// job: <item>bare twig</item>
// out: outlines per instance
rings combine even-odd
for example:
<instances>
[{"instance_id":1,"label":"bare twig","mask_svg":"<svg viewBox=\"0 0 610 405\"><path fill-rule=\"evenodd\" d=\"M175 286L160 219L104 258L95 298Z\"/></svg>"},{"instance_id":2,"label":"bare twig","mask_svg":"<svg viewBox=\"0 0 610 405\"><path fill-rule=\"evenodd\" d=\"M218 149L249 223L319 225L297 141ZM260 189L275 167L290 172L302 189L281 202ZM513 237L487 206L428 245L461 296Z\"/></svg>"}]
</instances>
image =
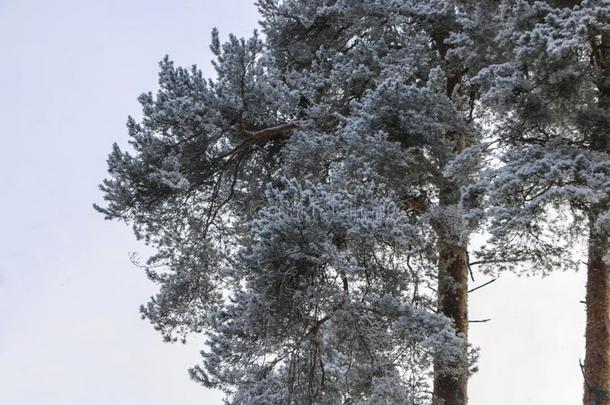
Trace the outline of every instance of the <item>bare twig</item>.
<instances>
[{"instance_id":1,"label":"bare twig","mask_svg":"<svg viewBox=\"0 0 610 405\"><path fill-rule=\"evenodd\" d=\"M466 252L466 262L469 272L470 276L472 281L475 282L475 281L472 268L471 266L469 253L467 249Z\"/></svg>"},{"instance_id":2,"label":"bare twig","mask_svg":"<svg viewBox=\"0 0 610 405\"><path fill-rule=\"evenodd\" d=\"M610 399L610 393L596 384L591 382L587 377L586 372L584 365L579 358L579 363L585 384L588 390L594 395L596 399L596 403L601 400L606 400Z\"/></svg>"},{"instance_id":3,"label":"bare twig","mask_svg":"<svg viewBox=\"0 0 610 405\"><path fill-rule=\"evenodd\" d=\"M468 293L470 293L486 286L496 281L498 279L496 278L487 282L472 289L468 290Z\"/></svg>"}]
</instances>

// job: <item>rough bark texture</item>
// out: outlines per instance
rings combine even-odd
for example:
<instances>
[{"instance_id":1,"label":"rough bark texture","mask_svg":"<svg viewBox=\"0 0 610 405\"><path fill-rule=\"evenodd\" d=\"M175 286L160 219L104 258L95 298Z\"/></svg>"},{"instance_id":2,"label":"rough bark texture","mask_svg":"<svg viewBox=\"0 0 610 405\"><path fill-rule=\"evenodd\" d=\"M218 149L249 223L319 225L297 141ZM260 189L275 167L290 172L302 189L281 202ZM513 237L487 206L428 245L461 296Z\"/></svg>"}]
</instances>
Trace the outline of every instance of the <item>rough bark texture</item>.
<instances>
[{"instance_id":1,"label":"rough bark texture","mask_svg":"<svg viewBox=\"0 0 610 405\"><path fill-rule=\"evenodd\" d=\"M584 405L610 405L610 244L609 240L610 234L594 227L598 212L602 212L606 207L602 206L591 209L590 222L590 232L588 244L587 282L586 301L586 348L585 361L583 369L584 379L584 394L583 401ZM601 34L598 39L592 39L591 43L594 61L601 74L598 81L599 97L599 106L606 111L610 110L610 37L606 34ZM595 133L591 141L591 148L599 152L610 152L610 142L607 128Z\"/></svg>"},{"instance_id":2,"label":"rough bark texture","mask_svg":"<svg viewBox=\"0 0 610 405\"><path fill-rule=\"evenodd\" d=\"M439 311L454 321L456 330L467 341L468 331L468 270L466 248L459 243L459 235L454 235L450 233L441 233L441 239L439 243L438 300ZM468 400L467 395L468 371L466 367L457 378L452 375L446 375L439 371L440 365L437 361L434 381L433 394L438 405L466 405ZM459 197L459 190L455 187L449 187L439 193L439 205L446 207L457 204Z\"/></svg>"},{"instance_id":3,"label":"rough bark texture","mask_svg":"<svg viewBox=\"0 0 610 405\"><path fill-rule=\"evenodd\" d=\"M610 405L610 273L610 248L608 240L608 235L592 229L589 240L589 252L587 278L586 305L587 320L586 327L586 350L585 361L583 370L585 379L584 390L584 405Z\"/></svg>"}]
</instances>

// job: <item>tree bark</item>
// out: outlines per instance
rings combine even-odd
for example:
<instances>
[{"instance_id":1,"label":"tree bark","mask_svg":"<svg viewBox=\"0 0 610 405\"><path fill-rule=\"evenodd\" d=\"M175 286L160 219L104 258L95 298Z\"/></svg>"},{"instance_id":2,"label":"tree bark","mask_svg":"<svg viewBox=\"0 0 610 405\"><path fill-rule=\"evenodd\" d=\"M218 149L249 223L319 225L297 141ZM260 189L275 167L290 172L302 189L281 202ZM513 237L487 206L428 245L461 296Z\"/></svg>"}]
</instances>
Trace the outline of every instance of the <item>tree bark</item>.
<instances>
[{"instance_id":1,"label":"tree bark","mask_svg":"<svg viewBox=\"0 0 610 405\"><path fill-rule=\"evenodd\" d=\"M437 292L439 312L453 320L456 331L467 343L468 333L468 270L466 248L460 243L459 236L449 229L445 229L439 236L438 290ZM466 365L457 376L443 372L440 359L436 359L435 367L433 393L436 405L466 405L468 401L467 393L468 371ZM453 185L439 192L439 206L446 208L457 205L459 201L459 189ZM468 350L465 344L464 351Z\"/></svg>"},{"instance_id":2,"label":"tree bark","mask_svg":"<svg viewBox=\"0 0 610 405\"><path fill-rule=\"evenodd\" d=\"M610 405L610 247L607 233L597 230L594 225L595 217L590 219L590 230L587 272L586 307L586 351L583 371L584 377L584 405Z\"/></svg>"},{"instance_id":3,"label":"tree bark","mask_svg":"<svg viewBox=\"0 0 610 405\"><path fill-rule=\"evenodd\" d=\"M610 405L610 251L609 232L595 227L595 222L599 214L607 207L603 205L591 208L589 221L590 225L588 248L586 303L586 339L585 361L583 369L584 379L584 388L583 405ZM599 92L598 106L605 111L610 110L610 36L606 33L600 33L599 39L592 39L591 44L594 62L600 73L597 84ZM593 134L591 141L591 149L602 153L606 152L610 154L610 138L605 127Z\"/></svg>"},{"instance_id":4,"label":"tree bark","mask_svg":"<svg viewBox=\"0 0 610 405\"><path fill-rule=\"evenodd\" d=\"M457 334L464 339L464 355L466 355L468 339L468 267L466 246L461 240L460 230L452 229L450 224L437 224L438 246L438 275L437 298L438 311L452 320ZM441 359L435 359L434 370L433 395L435 405L466 405L468 401L467 391L468 379L468 369L467 364L457 375L444 373ZM459 186L447 180L446 184L439 190L439 208L446 209L457 208L460 202L461 194ZM451 99L455 91L462 93L463 66L445 66L449 71L446 84L446 94ZM441 59L445 60L450 46L446 41L451 33L443 30L432 34L432 38ZM454 142L454 153L458 155L463 152L466 147L466 134L449 131L446 137ZM457 110L461 110L462 106L456 105Z\"/></svg>"},{"instance_id":5,"label":"tree bark","mask_svg":"<svg viewBox=\"0 0 610 405\"><path fill-rule=\"evenodd\" d=\"M468 269L466 248L461 241L459 231L451 228L448 224L439 224L437 232L439 238L438 247L438 275L437 298L438 311L452 320L457 334L464 339L464 350L466 355L468 339ZM444 373L441 359L435 359L434 369L433 396L435 405L466 405L468 401L467 391L468 383L468 369L466 365L457 375ZM449 181L439 192L439 208L444 209L457 208L461 198L460 188ZM456 90L461 92L462 78L462 66L453 66L452 71L447 77L447 96L451 98ZM432 35L441 59L445 59L449 46L445 41L449 36L448 32L443 31ZM466 136L462 133L449 132L446 137L455 142L454 153L457 155L463 152L466 147ZM456 105L457 110L462 106Z\"/></svg>"}]
</instances>

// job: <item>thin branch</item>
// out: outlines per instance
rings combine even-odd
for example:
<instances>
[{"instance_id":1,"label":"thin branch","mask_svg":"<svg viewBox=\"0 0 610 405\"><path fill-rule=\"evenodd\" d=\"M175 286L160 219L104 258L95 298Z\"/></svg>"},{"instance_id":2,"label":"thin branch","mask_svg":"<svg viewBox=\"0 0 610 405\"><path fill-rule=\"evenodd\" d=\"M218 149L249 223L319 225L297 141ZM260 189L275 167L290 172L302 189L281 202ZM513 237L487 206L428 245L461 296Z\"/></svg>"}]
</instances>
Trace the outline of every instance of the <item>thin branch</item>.
<instances>
[{"instance_id":1,"label":"thin branch","mask_svg":"<svg viewBox=\"0 0 610 405\"><path fill-rule=\"evenodd\" d=\"M470 266L498 263L502 263L521 262L526 261L529 259L521 258L516 258L512 259L495 259L483 260L472 262L471 261Z\"/></svg>"},{"instance_id":2,"label":"thin branch","mask_svg":"<svg viewBox=\"0 0 610 405\"><path fill-rule=\"evenodd\" d=\"M579 363L585 384L590 392L594 395L596 399L596 403L600 400L606 400L610 399L610 392L602 388L597 384L591 382L587 377L585 368L581 360L579 358Z\"/></svg>"},{"instance_id":3,"label":"thin branch","mask_svg":"<svg viewBox=\"0 0 610 405\"><path fill-rule=\"evenodd\" d=\"M496 281L498 279L496 278L487 282L472 289L468 290L468 293L470 293L482 288Z\"/></svg>"},{"instance_id":4,"label":"thin branch","mask_svg":"<svg viewBox=\"0 0 610 405\"><path fill-rule=\"evenodd\" d=\"M249 131L245 129L241 130L240 134L248 139L251 143L257 143L264 142L276 136L293 130L299 127L296 123L292 122L272 127L257 131Z\"/></svg>"},{"instance_id":5,"label":"thin branch","mask_svg":"<svg viewBox=\"0 0 610 405\"><path fill-rule=\"evenodd\" d=\"M305 335L306 337L312 334L313 334L317 333L321 325L327 321L331 318L331 315L330 314L325 316L319 320L317 320L313 326L311 328Z\"/></svg>"},{"instance_id":6,"label":"thin branch","mask_svg":"<svg viewBox=\"0 0 610 405\"><path fill-rule=\"evenodd\" d=\"M465 250L466 256L466 262L472 282L475 282L475 277L474 279L473 271L471 266L469 253L468 250Z\"/></svg>"}]
</instances>

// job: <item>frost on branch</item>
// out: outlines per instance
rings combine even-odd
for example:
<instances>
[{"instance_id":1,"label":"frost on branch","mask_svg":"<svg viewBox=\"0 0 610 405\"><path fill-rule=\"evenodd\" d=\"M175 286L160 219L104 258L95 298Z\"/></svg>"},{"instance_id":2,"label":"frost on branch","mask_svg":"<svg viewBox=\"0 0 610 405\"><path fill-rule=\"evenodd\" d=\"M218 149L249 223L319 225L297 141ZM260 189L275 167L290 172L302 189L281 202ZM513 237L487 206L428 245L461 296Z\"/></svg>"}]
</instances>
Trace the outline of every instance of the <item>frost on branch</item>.
<instances>
[{"instance_id":1,"label":"frost on branch","mask_svg":"<svg viewBox=\"0 0 610 405\"><path fill-rule=\"evenodd\" d=\"M487 261L497 270L508 266L513 267L523 262L535 265L530 271L546 272L554 268L575 268L578 264L573 250L587 233L588 219L585 214L594 207L607 204L610 193L610 164L606 155L567 146L548 146L547 147L531 146L527 148L507 152L503 157L503 165L497 169L489 171L480 182L470 187L463 200L472 206L486 206L486 211L472 210L469 219L473 221L488 219L491 238L485 249L481 253L482 260ZM602 216L596 226L603 227L604 221Z\"/></svg>"},{"instance_id":2,"label":"frost on branch","mask_svg":"<svg viewBox=\"0 0 610 405\"><path fill-rule=\"evenodd\" d=\"M482 131L475 121L477 85L469 80L488 59L472 50L489 48L487 8L467 1L443 2L265 1L259 1L266 40L230 38L224 45L214 31L211 46L217 78L205 81L198 69L176 68L167 58L162 62L158 93L142 95L143 120L128 122L132 148L125 150L115 147L108 161L110 174L102 187L107 205L97 208L110 218L124 220L133 225L137 235L155 247L158 253L145 264L149 277L160 285L159 292L142 310L167 340L184 339L192 333L203 333L209 338L202 365L191 370L195 380L225 390L233 403L329 403L429 402L432 362L437 361L437 372L453 377L464 375L467 365L464 335L457 336L451 321L438 314L433 287L436 283L440 243L464 245L469 236L456 198L441 207L439 195L449 189L453 198L477 176L476 153Z\"/></svg>"},{"instance_id":3,"label":"frost on branch","mask_svg":"<svg viewBox=\"0 0 610 405\"><path fill-rule=\"evenodd\" d=\"M554 7L552 2L516 3L506 9L507 16L496 39L506 60L482 70L474 80L480 83L483 90L482 102L490 111L494 124L490 129L490 136L498 147L495 152L500 162L485 174L479 183L470 186L463 199L464 206L471 208L469 220L473 225L487 222L492 239L481 254L481 260L498 269L527 264L526 271L545 273L555 268L576 268L581 255L573 249L591 233L606 233L610 189L609 170L610 84L608 80L608 62L601 59L601 40L610 34L609 3L604 0L580 2L563 7Z\"/></svg>"},{"instance_id":4,"label":"frost on branch","mask_svg":"<svg viewBox=\"0 0 610 405\"><path fill-rule=\"evenodd\" d=\"M240 285L227 304L213 316L214 331L208 334L210 350L203 352L203 365L192 370L194 378L209 386L225 388L232 393L233 403L341 403L349 399L354 403L375 403L379 399L407 401L426 397L424 377L434 353L444 359L446 373L452 373L466 366L462 340L455 335L448 319L426 310L413 290L418 281L408 266L409 256L415 255L420 244L419 233L391 200L375 198L365 187L350 191L333 191L320 184L301 184L294 180L284 180L279 188L268 189L268 204L251 224L251 243L240 252L235 268L230 273Z\"/></svg>"}]
</instances>

